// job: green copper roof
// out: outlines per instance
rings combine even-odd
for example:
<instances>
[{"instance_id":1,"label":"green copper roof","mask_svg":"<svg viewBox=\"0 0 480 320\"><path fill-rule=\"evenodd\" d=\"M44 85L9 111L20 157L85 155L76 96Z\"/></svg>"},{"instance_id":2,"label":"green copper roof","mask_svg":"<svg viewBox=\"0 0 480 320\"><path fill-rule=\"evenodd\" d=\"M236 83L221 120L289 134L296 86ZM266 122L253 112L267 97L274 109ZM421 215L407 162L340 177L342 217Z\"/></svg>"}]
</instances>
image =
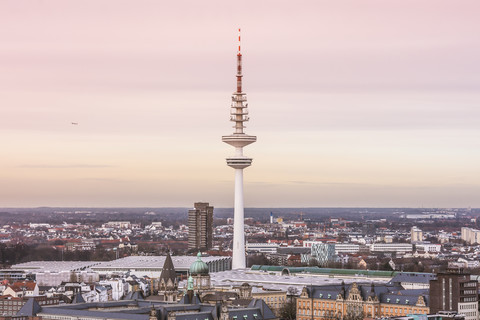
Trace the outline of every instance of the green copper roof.
<instances>
[{"instance_id":1,"label":"green copper roof","mask_svg":"<svg viewBox=\"0 0 480 320\"><path fill-rule=\"evenodd\" d=\"M190 270L190 274L195 275L206 275L209 273L209 269L207 264L201 260L201 255L200 251L197 255L197 259L191 266L189 272Z\"/></svg>"}]
</instances>

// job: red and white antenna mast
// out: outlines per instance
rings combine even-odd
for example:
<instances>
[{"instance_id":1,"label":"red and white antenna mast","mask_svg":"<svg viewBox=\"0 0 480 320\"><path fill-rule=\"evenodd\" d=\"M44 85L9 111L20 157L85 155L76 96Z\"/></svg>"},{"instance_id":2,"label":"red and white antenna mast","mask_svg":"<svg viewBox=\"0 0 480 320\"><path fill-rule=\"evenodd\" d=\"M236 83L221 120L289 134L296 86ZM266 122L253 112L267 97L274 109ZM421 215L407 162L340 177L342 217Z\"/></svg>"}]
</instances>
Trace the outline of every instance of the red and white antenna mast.
<instances>
[{"instance_id":1,"label":"red and white antenna mast","mask_svg":"<svg viewBox=\"0 0 480 320\"><path fill-rule=\"evenodd\" d=\"M241 93L242 91L242 63L241 44L241 30L239 27L238 32L238 44L237 63L237 75L236 73L237 81L237 93Z\"/></svg>"}]
</instances>

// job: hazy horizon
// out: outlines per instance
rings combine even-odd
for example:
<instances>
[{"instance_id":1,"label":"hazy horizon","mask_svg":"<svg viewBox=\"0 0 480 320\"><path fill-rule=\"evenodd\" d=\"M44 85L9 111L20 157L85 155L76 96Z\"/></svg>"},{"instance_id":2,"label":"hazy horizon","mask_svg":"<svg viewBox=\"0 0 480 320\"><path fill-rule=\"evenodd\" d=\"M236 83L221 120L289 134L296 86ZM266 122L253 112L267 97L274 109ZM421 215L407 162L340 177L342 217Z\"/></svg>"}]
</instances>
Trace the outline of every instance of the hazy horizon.
<instances>
[{"instance_id":1,"label":"hazy horizon","mask_svg":"<svg viewBox=\"0 0 480 320\"><path fill-rule=\"evenodd\" d=\"M253 165L244 172L245 207L351 207L430 208L480 207L480 106L480 45L479 1L410 0L320 1L246 1L239 3L220 1L156 1L94 0L74 1L48 0L26 1L8 0L0 2L0 36L3 46L0 52L0 145L2 152L0 159L0 207L188 207L200 199L221 207L233 206L234 171L225 164L225 158L233 154L233 148L221 142L221 136L234 132L229 118L231 93L235 90L235 63L237 28L242 27L245 90L249 104L250 119L245 132L258 137L257 142L245 148L244 153L253 159Z\"/></svg>"}]
</instances>

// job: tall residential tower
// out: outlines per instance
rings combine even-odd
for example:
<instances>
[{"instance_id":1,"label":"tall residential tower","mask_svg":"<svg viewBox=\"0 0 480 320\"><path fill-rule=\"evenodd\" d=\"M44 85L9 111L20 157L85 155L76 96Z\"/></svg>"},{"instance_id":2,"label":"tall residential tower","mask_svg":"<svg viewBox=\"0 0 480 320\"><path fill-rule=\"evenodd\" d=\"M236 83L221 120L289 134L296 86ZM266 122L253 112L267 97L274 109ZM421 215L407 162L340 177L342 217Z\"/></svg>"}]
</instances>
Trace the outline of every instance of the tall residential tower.
<instances>
[{"instance_id":1,"label":"tall residential tower","mask_svg":"<svg viewBox=\"0 0 480 320\"><path fill-rule=\"evenodd\" d=\"M222 137L222 141L235 147L235 155L227 158L227 165L235 169L235 184L234 207L234 225L233 246L232 269L246 268L245 246L244 223L243 177L243 169L251 165L252 159L243 155L243 147L244 147L256 141L256 136L251 136L244 133L244 122L249 121L246 95L242 90L242 58L240 42L240 28L239 30L238 42L239 41L237 57L237 71L236 75L237 83L237 90L233 94L230 115L230 121L234 122L234 133L230 135Z\"/></svg>"},{"instance_id":2,"label":"tall residential tower","mask_svg":"<svg viewBox=\"0 0 480 320\"><path fill-rule=\"evenodd\" d=\"M198 202L194 204L194 208L188 211L188 226L189 230L188 239L188 250L202 250L211 249L212 245L213 235L213 206L210 206L209 203Z\"/></svg>"}]
</instances>

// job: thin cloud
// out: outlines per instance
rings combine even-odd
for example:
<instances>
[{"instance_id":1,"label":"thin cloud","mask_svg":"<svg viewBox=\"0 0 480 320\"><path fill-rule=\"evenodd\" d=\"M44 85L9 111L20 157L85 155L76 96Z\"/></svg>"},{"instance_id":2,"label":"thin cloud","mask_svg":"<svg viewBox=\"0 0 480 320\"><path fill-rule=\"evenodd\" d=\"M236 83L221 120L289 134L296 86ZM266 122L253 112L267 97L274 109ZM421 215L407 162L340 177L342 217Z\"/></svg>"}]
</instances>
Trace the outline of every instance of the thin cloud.
<instances>
[{"instance_id":1,"label":"thin cloud","mask_svg":"<svg viewBox=\"0 0 480 320\"><path fill-rule=\"evenodd\" d=\"M91 164L78 164L58 165L37 164L28 164L19 166L20 168L45 169L67 169L76 168L80 169L99 168L111 168L115 167L111 165Z\"/></svg>"}]
</instances>

